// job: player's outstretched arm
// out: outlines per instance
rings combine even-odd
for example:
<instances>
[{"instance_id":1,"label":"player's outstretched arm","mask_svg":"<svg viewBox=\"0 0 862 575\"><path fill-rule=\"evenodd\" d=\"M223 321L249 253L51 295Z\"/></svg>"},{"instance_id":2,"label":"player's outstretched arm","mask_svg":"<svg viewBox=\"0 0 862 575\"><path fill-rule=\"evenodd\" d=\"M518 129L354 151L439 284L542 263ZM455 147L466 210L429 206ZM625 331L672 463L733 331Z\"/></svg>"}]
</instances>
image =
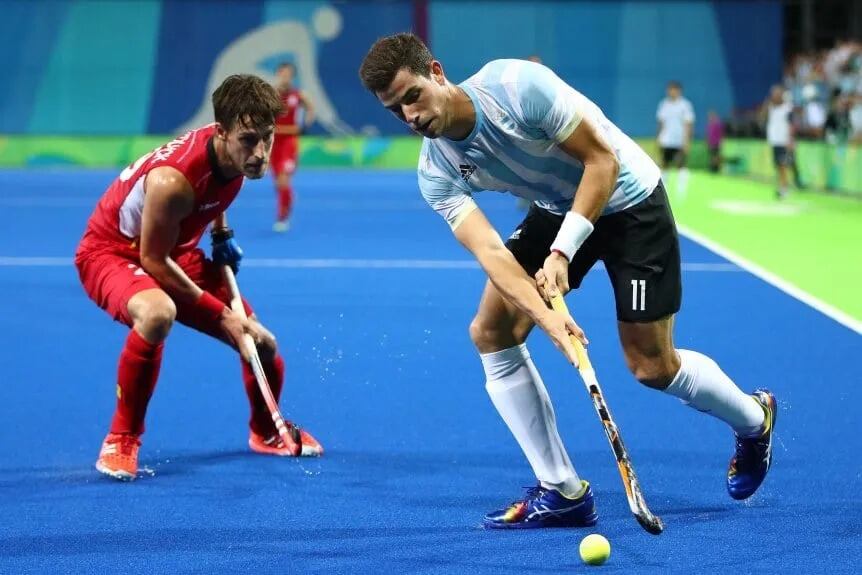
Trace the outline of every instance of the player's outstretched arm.
<instances>
[{"instance_id":1,"label":"player's outstretched arm","mask_svg":"<svg viewBox=\"0 0 862 575\"><path fill-rule=\"evenodd\" d=\"M569 339L570 333L586 344L587 340L583 332L570 317L565 317L550 310L540 295L534 282L523 269L505 245L499 235L477 207L453 230L456 237L477 259L493 284L506 299L527 314L533 322L546 332L558 349L560 349L571 363L576 364L577 358L575 350Z\"/></svg>"}]
</instances>

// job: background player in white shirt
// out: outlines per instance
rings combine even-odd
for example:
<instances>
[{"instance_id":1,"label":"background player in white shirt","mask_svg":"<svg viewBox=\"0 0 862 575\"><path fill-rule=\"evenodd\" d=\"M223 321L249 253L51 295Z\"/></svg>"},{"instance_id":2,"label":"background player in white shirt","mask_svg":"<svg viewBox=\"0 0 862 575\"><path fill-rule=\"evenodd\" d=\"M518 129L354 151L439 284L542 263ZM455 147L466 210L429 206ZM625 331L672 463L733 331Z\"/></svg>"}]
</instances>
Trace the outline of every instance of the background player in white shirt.
<instances>
[{"instance_id":1,"label":"background player in white shirt","mask_svg":"<svg viewBox=\"0 0 862 575\"><path fill-rule=\"evenodd\" d=\"M667 95L659 104L656 115L658 126L657 142L661 151L662 165L663 170L679 169L679 176L677 182L677 189L680 194L685 194L688 180L687 159L693 134L695 116L693 106L682 94L682 87L679 82L671 81L667 87Z\"/></svg>"},{"instance_id":2,"label":"background player in white shirt","mask_svg":"<svg viewBox=\"0 0 862 575\"><path fill-rule=\"evenodd\" d=\"M766 116L766 137L769 144L772 148L774 165L777 172L778 185L775 196L780 200L788 194L788 171L791 164L794 144L792 119L793 105L790 99L786 97L786 93L783 87L779 85L771 87L770 96L764 104L764 112Z\"/></svg>"},{"instance_id":3,"label":"background player in white shirt","mask_svg":"<svg viewBox=\"0 0 862 575\"><path fill-rule=\"evenodd\" d=\"M489 396L532 465L539 483L522 500L485 516L484 525L491 528L516 528L593 525L597 519L591 488L578 477L557 431L552 403L524 342L534 325L538 325L573 364L576 360L569 333L587 343L583 332L570 317L551 311L543 298L576 286L599 258L605 263L615 294L619 332L627 364L640 383L663 391L728 423L736 432L737 448L726 479L729 493L739 500L752 495L764 478L770 463L775 401L771 393L761 389L752 396L742 393L712 359L696 352L675 349L672 342L673 319L681 304L681 285L678 237L657 166L638 146L607 119L598 107L543 66L522 60L495 60L460 85L451 84L424 44L413 34L399 34L377 40L363 61L359 77L384 106L424 137L418 170L419 187L427 202L447 221L457 239L474 255L490 278L469 332L482 360ZM534 202L523 222L505 244L474 202L473 193L485 190L506 191Z\"/></svg>"}]
</instances>

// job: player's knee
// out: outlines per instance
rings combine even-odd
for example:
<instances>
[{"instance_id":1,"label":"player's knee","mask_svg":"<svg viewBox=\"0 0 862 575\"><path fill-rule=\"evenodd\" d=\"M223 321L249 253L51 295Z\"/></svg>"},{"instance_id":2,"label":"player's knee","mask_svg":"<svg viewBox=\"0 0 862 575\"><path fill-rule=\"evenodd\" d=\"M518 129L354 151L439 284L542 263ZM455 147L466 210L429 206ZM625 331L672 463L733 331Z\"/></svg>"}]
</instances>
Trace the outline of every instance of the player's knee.
<instances>
[{"instance_id":1,"label":"player's knee","mask_svg":"<svg viewBox=\"0 0 862 575\"><path fill-rule=\"evenodd\" d=\"M486 338L485 330L480 319L478 317L474 317L470 324L468 329L471 341L478 347L480 343Z\"/></svg>"},{"instance_id":2,"label":"player's knee","mask_svg":"<svg viewBox=\"0 0 862 575\"><path fill-rule=\"evenodd\" d=\"M257 345L258 353L263 361L269 361L274 359L278 353L277 342L275 337L269 334L263 336Z\"/></svg>"},{"instance_id":3,"label":"player's knee","mask_svg":"<svg viewBox=\"0 0 862 575\"><path fill-rule=\"evenodd\" d=\"M508 348L523 342L523 338L519 339L517 333L516 326L511 325L507 322L499 322L491 321L482 316L477 315L470 324L469 329L469 333L472 341L480 353L489 353Z\"/></svg>"},{"instance_id":4,"label":"player's knee","mask_svg":"<svg viewBox=\"0 0 862 575\"><path fill-rule=\"evenodd\" d=\"M144 304L140 306L136 313L135 328L141 333L150 341L160 341L165 339L169 333L175 320L177 311L174 302L167 297L163 300Z\"/></svg>"},{"instance_id":5,"label":"player's knee","mask_svg":"<svg viewBox=\"0 0 862 575\"><path fill-rule=\"evenodd\" d=\"M630 371L637 380L642 384L648 387L661 390L666 388L671 382L679 369L679 362L675 358L675 354L649 357L640 355L634 356L627 354L626 361Z\"/></svg>"}]
</instances>

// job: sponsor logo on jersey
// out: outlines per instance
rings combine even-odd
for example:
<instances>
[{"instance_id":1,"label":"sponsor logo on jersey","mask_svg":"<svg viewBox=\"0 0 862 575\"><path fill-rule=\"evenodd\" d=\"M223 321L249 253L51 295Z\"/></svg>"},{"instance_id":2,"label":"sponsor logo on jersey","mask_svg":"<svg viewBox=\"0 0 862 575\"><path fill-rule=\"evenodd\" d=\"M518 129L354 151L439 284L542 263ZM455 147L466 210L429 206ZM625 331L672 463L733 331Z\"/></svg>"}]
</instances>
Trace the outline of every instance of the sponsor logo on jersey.
<instances>
[{"instance_id":1,"label":"sponsor logo on jersey","mask_svg":"<svg viewBox=\"0 0 862 575\"><path fill-rule=\"evenodd\" d=\"M134 276L148 276L148 275L144 269L136 265L132 264L128 264L127 267L130 269L134 270L133 273Z\"/></svg>"},{"instance_id":2,"label":"sponsor logo on jersey","mask_svg":"<svg viewBox=\"0 0 862 575\"><path fill-rule=\"evenodd\" d=\"M155 161L165 161L179 148L187 142L194 132L193 131L189 131L158 149L153 152Z\"/></svg>"},{"instance_id":3,"label":"sponsor logo on jersey","mask_svg":"<svg viewBox=\"0 0 862 575\"><path fill-rule=\"evenodd\" d=\"M216 201L214 202L202 204L199 208L199 211L203 211L216 207L220 204L220 201Z\"/></svg>"},{"instance_id":4,"label":"sponsor logo on jersey","mask_svg":"<svg viewBox=\"0 0 862 575\"><path fill-rule=\"evenodd\" d=\"M477 167L467 164L459 164L459 168L462 180L466 182L475 171Z\"/></svg>"}]
</instances>

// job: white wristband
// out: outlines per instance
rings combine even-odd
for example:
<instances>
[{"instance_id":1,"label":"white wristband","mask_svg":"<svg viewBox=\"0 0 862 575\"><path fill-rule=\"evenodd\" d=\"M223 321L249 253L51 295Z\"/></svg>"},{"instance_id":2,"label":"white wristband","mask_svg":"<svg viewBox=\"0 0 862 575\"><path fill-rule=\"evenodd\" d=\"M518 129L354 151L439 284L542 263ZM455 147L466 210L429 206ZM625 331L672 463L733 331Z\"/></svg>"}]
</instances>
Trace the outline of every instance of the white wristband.
<instances>
[{"instance_id":1,"label":"white wristband","mask_svg":"<svg viewBox=\"0 0 862 575\"><path fill-rule=\"evenodd\" d=\"M592 232L594 228L592 222L580 214L569 210L566 214L562 224L551 247L551 251L558 251L565 255L570 263L576 252Z\"/></svg>"}]
</instances>

